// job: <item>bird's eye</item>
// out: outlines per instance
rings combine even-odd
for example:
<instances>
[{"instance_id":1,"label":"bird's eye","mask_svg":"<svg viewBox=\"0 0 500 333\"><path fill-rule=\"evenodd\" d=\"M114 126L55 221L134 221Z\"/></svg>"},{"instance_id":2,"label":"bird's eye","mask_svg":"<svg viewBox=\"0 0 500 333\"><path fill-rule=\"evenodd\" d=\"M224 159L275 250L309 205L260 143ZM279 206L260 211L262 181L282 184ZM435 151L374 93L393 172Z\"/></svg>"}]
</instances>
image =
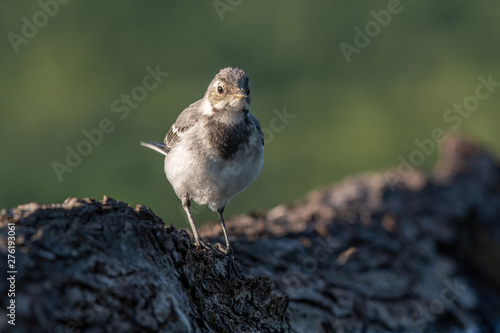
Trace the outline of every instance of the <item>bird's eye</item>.
<instances>
[{"instance_id":1,"label":"bird's eye","mask_svg":"<svg viewBox=\"0 0 500 333\"><path fill-rule=\"evenodd\" d=\"M218 86L217 91L220 95L221 94L225 91L224 90L222 87L223 86Z\"/></svg>"},{"instance_id":2,"label":"bird's eye","mask_svg":"<svg viewBox=\"0 0 500 333\"><path fill-rule=\"evenodd\" d=\"M250 88L247 88L246 93L248 95L250 95L250 90L251 92Z\"/></svg>"}]
</instances>

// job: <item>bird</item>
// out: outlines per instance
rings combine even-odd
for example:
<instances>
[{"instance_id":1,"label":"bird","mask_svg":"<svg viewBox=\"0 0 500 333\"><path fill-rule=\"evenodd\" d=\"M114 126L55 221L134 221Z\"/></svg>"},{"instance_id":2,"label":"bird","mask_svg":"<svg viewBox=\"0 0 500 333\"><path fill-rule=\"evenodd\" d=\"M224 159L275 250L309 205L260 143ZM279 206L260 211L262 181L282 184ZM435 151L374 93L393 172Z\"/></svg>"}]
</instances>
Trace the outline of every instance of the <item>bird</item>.
<instances>
[{"instance_id":1,"label":"bird","mask_svg":"<svg viewBox=\"0 0 500 333\"><path fill-rule=\"evenodd\" d=\"M215 76L209 85L204 96L184 109L170 128L163 142L141 142L141 145L152 149L164 155L164 170L167 178L181 202L193 232L195 245L222 255L228 255L233 258L233 250L230 244L223 214L225 208L231 199L252 184L258 176L263 165L264 153L264 136L258 119L250 113L251 93L249 79L245 72L238 68L228 67L220 70ZM226 245L216 250L208 243L204 242L200 236L190 210L192 200L201 205L205 205L218 214L224 235Z\"/></svg>"}]
</instances>

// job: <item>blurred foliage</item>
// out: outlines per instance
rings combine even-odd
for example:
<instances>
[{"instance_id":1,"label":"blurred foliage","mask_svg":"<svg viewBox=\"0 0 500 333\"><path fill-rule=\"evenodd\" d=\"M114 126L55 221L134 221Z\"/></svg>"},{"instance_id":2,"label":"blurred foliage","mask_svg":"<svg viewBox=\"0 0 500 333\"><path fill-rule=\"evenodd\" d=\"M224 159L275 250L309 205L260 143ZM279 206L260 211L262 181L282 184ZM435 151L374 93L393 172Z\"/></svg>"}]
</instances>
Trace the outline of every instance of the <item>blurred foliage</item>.
<instances>
[{"instance_id":1,"label":"blurred foliage","mask_svg":"<svg viewBox=\"0 0 500 333\"><path fill-rule=\"evenodd\" d=\"M277 131L266 146L264 167L258 180L246 191L235 198L226 210L228 216L291 202L313 189L337 181L345 176L399 164L398 156L408 157L417 147L413 140L429 138L434 128L450 129L451 125L443 120L444 111L473 93L480 75L500 81L500 3L496 1L403 1L401 11L348 63L339 46L342 41L353 45L356 25L364 30L366 24L374 19L370 12L386 9L391 1L373 1L364 3L284 1L270 2L242 1L219 16L213 2L146 2L132 1L90 2L72 0L60 8L16 54L7 35L11 32L22 36L23 16L33 23L33 15L42 10L39 2L1 2L0 7L0 25L2 34L0 92L1 125L0 206L5 207L33 201L45 203L59 202L70 196L101 198L105 195L133 204L147 204L168 223L187 227L179 202L163 174L163 160L160 155L139 145L140 140L161 140L182 109L202 97L208 84L221 67L237 66L247 71L252 85L252 111L266 129L271 126L274 108L296 115L282 131ZM500 88L461 124L459 129L499 152ZM117 128L103 139L81 163L59 181L51 164L55 161L65 164L67 146L75 148L84 137L81 131L97 128L102 118L110 118ZM147 67L157 66L171 74L122 120L111 109L111 103L142 83ZM196 207L195 219L200 223L216 219L216 214ZM431 168L435 153L425 159L424 168Z\"/></svg>"}]
</instances>

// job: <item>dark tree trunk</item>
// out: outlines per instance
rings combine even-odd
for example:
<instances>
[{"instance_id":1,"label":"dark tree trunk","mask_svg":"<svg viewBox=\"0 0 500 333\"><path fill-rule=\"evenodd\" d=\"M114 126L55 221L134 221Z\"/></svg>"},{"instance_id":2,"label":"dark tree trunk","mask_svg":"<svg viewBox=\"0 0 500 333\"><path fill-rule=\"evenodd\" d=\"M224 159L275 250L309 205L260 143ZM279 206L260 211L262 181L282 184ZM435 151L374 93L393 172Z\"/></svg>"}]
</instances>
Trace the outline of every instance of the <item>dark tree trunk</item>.
<instances>
[{"instance_id":1,"label":"dark tree trunk","mask_svg":"<svg viewBox=\"0 0 500 333\"><path fill-rule=\"evenodd\" d=\"M2 262L8 263L8 231L15 229L15 266L4 270L14 270L15 280L1 279L0 288L4 310L15 299L15 327L8 324L9 316L3 316L0 325L2 331L25 332L399 332L498 332L500 305L500 167L491 156L473 143L454 137L441 148L440 159L432 176L427 177L407 165L391 171L363 175L311 194L304 200L287 207L281 205L266 213L238 216L227 222L242 278L228 279L227 260L194 248L187 232L165 227L161 219L143 205L133 208L122 202L107 198L99 202L89 199L68 199L63 204L49 205L29 204L3 210L0 217ZM214 242L221 242L220 225L203 226L200 234ZM6 296L14 285L16 298Z\"/></svg>"}]
</instances>

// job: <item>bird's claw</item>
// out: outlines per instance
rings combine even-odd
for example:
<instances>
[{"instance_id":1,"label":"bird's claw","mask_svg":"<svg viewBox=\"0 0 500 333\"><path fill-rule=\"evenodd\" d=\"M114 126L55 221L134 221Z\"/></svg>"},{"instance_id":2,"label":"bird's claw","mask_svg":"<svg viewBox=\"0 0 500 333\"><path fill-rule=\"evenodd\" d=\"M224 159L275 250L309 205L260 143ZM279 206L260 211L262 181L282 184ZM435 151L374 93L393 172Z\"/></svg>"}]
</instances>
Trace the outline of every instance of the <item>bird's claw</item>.
<instances>
[{"instance_id":1,"label":"bird's claw","mask_svg":"<svg viewBox=\"0 0 500 333\"><path fill-rule=\"evenodd\" d=\"M206 243L199 238L195 240L195 246L206 249L207 250L219 256L224 256L225 254L220 251L215 249L208 243Z\"/></svg>"},{"instance_id":2,"label":"bird's claw","mask_svg":"<svg viewBox=\"0 0 500 333\"><path fill-rule=\"evenodd\" d=\"M217 248L217 251L226 256L228 255L232 256L233 255L233 251L232 247L228 246L224 247L219 243L216 244Z\"/></svg>"}]
</instances>

